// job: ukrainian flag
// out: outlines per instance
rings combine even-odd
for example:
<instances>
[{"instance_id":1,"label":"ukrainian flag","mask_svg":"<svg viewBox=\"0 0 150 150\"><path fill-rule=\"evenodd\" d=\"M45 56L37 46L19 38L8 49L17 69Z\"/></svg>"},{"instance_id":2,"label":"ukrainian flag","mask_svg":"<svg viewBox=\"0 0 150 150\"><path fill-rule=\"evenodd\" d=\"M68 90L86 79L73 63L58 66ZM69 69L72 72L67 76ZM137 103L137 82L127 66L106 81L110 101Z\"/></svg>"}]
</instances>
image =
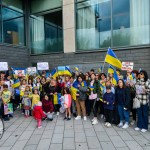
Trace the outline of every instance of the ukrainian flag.
<instances>
[{"instance_id":1,"label":"ukrainian flag","mask_svg":"<svg viewBox=\"0 0 150 150\"><path fill-rule=\"evenodd\" d=\"M58 76L56 68L51 72L51 73L52 76L55 80L57 76Z\"/></svg>"},{"instance_id":2,"label":"ukrainian flag","mask_svg":"<svg viewBox=\"0 0 150 150\"><path fill-rule=\"evenodd\" d=\"M66 66L58 66L58 75L62 76L63 74L64 76L65 67Z\"/></svg>"},{"instance_id":3,"label":"ukrainian flag","mask_svg":"<svg viewBox=\"0 0 150 150\"><path fill-rule=\"evenodd\" d=\"M53 98L54 105L58 104L62 104L61 103L60 97L61 99L61 94L57 93L59 94L55 94L54 93Z\"/></svg>"},{"instance_id":4,"label":"ukrainian flag","mask_svg":"<svg viewBox=\"0 0 150 150\"><path fill-rule=\"evenodd\" d=\"M71 85L70 92L71 90L71 95L73 100L76 100L76 95L78 91L78 89L72 86Z\"/></svg>"},{"instance_id":5,"label":"ukrainian flag","mask_svg":"<svg viewBox=\"0 0 150 150\"><path fill-rule=\"evenodd\" d=\"M116 67L121 69L122 67L122 63L121 62L117 57L113 51L114 50L112 50L109 48L106 55L105 59L105 63L106 62Z\"/></svg>"},{"instance_id":6,"label":"ukrainian flag","mask_svg":"<svg viewBox=\"0 0 150 150\"><path fill-rule=\"evenodd\" d=\"M75 70L78 71L79 69L79 67L77 66L75 66Z\"/></svg>"},{"instance_id":7,"label":"ukrainian flag","mask_svg":"<svg viewBox=\"0 0 150 150\"><path fill-rule=\"evenodd\" d=\"M117 74L115 70L114 69L114 74L112 82L113 85L117 85L117 83L119 79Z\"/></svg>"},{"instance_id":8,"label":"ukrainian flag","mask_svg":"<svg viewBox=\"0 0 150 150\"><path fill-rule=\"evenodd\" d=\"M135 78L134 73L133 72L129 77L131 81L132 80Z\"/></svg>"},{"instance_id":9,"label":"ukrainian flag","mask_svg":"<svg viewBox=\"0 0 150 150\"><path fill-rule=\"evenodd\" d=\"M112 73L110 74L114 73L114 68L110 65L109 64L108 73Z\"/></svg>"},{"instance_id":10,"label":"ukrainian flag","mask_svg":"<svg viewBox=\"0 0 150 150\"><path fill-rule=\"evenodd\" d=\"M71 76L72 75L71 70L67 67L65 67L65 69L64 74L67 75Z\"/></svg>"},{"instance_id":11,"label":"ukrainian flag","mask_svg":"<svg viewBox=\"0 0 150 150\"><path fill-rule=\"evenodd\" d=\"M14 84L11 86L14 88L18 88L20 85L20 80L18 79L16 80L15 80Z\"/></svg>"}]
</instances>

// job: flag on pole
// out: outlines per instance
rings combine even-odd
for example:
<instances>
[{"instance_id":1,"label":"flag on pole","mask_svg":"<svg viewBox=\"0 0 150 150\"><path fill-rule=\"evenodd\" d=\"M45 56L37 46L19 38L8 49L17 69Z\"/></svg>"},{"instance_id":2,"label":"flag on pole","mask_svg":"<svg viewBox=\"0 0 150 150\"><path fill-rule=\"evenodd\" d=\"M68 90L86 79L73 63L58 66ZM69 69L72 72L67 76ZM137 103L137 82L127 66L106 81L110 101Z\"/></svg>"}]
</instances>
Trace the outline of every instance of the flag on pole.
<instances>
[{"instance_id":1,"label":"flag on pole","mask_svg":"<svg viewBox=\"0 0 150 150\"><path fill-rule=\"evenodd\" d=\"M56 78L58 75L56 68L53 70L52 70L51 74L54 79L56 79Z\"/></svg>"},{"instance_id":2,"label":"flag on pole","mask_svg":"<svg viewBox=\"0 0 150 150\"><path fill-rule=\"evenodd\" d=\"M14 88L18 88L20 85L20 80L18 79L17 78L12 86Z\"/></svg>"},{"instance_id":3,"label":"flag on pole","mask_svg":"<svg viewBox=\"0 0 150 150\"><path fill-rule=\"evenodd\" d=\"M122 64L120 60L118 59L116 55L113 51L114 50L112 50L109 48L106 55L105 59L105 63L106 62L116 67L121 69L122 68Z\"/></svg>"},{"instance_id":4,"label":"flag on pole","mask_svg":"<svg viewBox=\"0 0 150 150\"><path fill-rule=\"evenodd\" d=\"M119 80L118 76L116 72L116 70L114 70L114 75L112 80L112 84L115 85L117 85L118 80Z\"/></svg>"},{"instance_id":5,"label":"flag on pole","mask_svg":"<svg viewBox=\"0 0 150 150\"><path fill-rule=\"evenodd\" d=\"M110 74L114 73L114 69L110 64L108 68L108 73L112 73Z\"/></svg>"},{"instance_id":6,"label":"flag on pole","mask_svg":"<svg viewBox=\"0 0 150 150\"><path fill-rule=\"evenodd\" d=\"M71 70L67 67L65 67L65 69L64 74L67 75L71 76L72 75Z\"/></svg>"}]
</instances>

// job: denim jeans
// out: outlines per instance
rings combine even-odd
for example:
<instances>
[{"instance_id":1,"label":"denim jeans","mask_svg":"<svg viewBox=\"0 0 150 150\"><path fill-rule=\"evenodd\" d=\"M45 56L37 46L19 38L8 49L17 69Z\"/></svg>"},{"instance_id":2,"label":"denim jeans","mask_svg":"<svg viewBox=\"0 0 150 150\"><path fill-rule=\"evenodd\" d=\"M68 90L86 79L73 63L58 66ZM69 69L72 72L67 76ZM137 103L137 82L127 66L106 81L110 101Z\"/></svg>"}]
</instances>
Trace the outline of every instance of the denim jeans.
<instances>
[{"instance_id":1,"label":"denim jeans","mask_svg":"<svg viewBox=\"0 0 150 150\"><path fill-rule=\"evenodd\" d=\"M144 105L141 105L141 107L137 109L138 120L137 123L137 127L141 129L148 129L148 104Z\"/></svg>"},{"instance_id":2,"label":"denim jeans","mask_svg":"<svg viewBox=\"0 0 150 150\"><path fill-rule=\"evenodd\" d=\"M129 123L129 111L128 110L124 110L124 106L120 105L118 105L118 109L120 120L121 123L125 118L125 122L128 123Z\"/></svg>"}]
</instances>

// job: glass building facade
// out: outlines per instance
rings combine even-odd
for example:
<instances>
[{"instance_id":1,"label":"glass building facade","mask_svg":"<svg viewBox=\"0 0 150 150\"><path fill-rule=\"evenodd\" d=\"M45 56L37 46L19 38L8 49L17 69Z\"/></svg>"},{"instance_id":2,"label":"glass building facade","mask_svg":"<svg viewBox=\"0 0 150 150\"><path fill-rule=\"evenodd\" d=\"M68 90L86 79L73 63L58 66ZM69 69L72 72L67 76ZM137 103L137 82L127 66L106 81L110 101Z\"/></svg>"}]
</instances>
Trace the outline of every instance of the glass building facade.
<instances>
[{"instance_id":1,"label":"glass building facade","mask_svg":"<svg viewBox=\"0 0 150 150\"><path fill-rule=\"evenodd\" d=\"M148 0L77 0L76 3L76 7L77 11L76 16L76 38L77 50L97 50L102 48L115 47L126 47L133 46L146 45L150 44L150 1Z\"/></svg>"},{"instance_id":2,"label":"glass building facade","mask_svg":"<svg viewBox=\"0 0 150 150\"><path fill-rule=\"evenodd\" d=\"M102 50L111 47L119 49L119 48L136 47L150 45L150 0L74 0L75 6L74 12L76 17L75 22L76 41L73 43L76 43L76 51L91 51ZM43 54L63 52L64 50L64 40L63 31L66 29L63 29L63 22L68 21L63 19L63 0L4 0L0 0L0 42L3 43L22 46L29 46L30 54ZM28 5L26 2L28 1Z\"/></svg>"}]
</instances>

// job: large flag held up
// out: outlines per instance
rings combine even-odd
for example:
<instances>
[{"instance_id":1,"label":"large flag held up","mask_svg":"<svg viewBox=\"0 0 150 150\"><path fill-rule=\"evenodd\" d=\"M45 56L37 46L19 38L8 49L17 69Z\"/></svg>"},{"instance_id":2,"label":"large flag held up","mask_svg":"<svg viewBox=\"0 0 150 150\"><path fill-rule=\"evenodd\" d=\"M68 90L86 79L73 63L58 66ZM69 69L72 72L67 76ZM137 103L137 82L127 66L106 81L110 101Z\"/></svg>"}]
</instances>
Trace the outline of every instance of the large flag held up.
<instances>
[{"instance_id":1,"label":"large flag held up","mask_svg":"<svg viewBox=\"0 0 150 150\"><path fill-rule=\"evenodd\" d=\"M58 75L56 68L53 70L52 70L51 74L54 79L56 79L56 78Z\"/></svg>"},{"instance_id":2,"label":"large flag held up","mask_svg":"<svg viewBox=\"0 0 150 150\"><path fill-rule=\"evenodd\" d=\"M118 59L116 55L113 51L114 50L112 50L109 48L106 55L105 59L105 63L106 62L120 69L122 68L122 64L120 60Z\"/></svg>"}]
</instances>

